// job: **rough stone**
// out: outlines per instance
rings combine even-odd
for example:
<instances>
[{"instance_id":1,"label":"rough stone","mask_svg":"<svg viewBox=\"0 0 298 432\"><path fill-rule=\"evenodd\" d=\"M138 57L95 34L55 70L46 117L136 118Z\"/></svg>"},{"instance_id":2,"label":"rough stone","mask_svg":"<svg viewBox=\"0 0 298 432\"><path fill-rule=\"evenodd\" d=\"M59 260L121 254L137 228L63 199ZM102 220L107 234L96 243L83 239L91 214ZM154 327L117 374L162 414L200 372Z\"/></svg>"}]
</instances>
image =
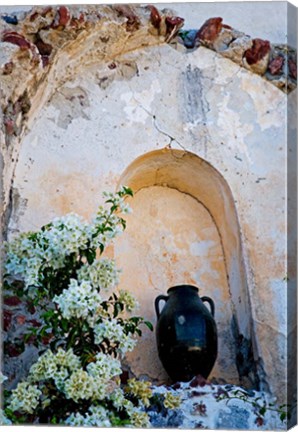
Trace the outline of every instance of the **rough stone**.
<instances>
[{"instance_id":1,"label":"rough stone","mask_svg":"<svg viewBox=\"0 0 298 432\"><path fill-rule=\"evenodd\" d=\"M246 35L241 35L231 42L226 49L223 50L219 53L223 56L231 60L240 65L242 64L242 61L245 50L246 51L252 47L252 38Z\"/></svg>"},{"instance_id":2,"label":"rough stone","mask_svg":"<svg viewBox=\"0 0 298 432\"><path fill-rule=\"evenodd\" d=\"M243 59L243 63L246 68L252 71L261 75L264 75L267 69L269 61L270 55L270 42L260 39L252 39L252 47L245 51Z\"/></svg>"},{"instance_id":3,"label":"rough stone","mask_svg":"<svg viewBox=\"0 0 298 432\"><path fill-rule=\"evenodd\" d=\"M217 17L215 18L211 18L204 23L198 31L197 36L198 39L203 43L207 45L212 47L214 43L222 29L222 19L221 17Z\"/></svg>"},{"instance_id":4,"label":"rough stone","mask_svg":"<svg viewBox=\"0 0 298 432\"><path fill-rule=\"evenodd\" d=\"M272 60L270 62L268 68L269 72L273 75L276 75L282 73L282 70L284 62L284 57L279 55Z\"/></svg>"},{"instance_id":5,"label":"rough stone","mask_svg":"<svg viewBox=\"0 0 298 432\"><path fill-rule=\"evenodd\" d=\"M16 296L10 296L8 297L4 297L4 302L3 300L4 305L12 306L16 306L20 304L21 302L21 300Z\"/></svg>"},{"instance_id":6,"label":"rough stone","mask_svg":"<svg viewBox=\"0 0 298 432\"><path fill-rule=\"evenodd\" d=\"M257 428L261 430L273 430L285 428L285 424L282 424L276 411L268 411L262 415L258 413L257 407L261 408L264 403L272 403L272 407L276 407L267 394L257 392L253 395L248 396L242 400L233 398L234 393L239 392L242 396L246 394L246 390L240 387L229 385L229 391L223 390L223 386L215 385L211 386L207 385L198 396L193 399L189 399L189 392L190 388L189 383L181 383L180 389L172 390L173 394L179 397L181 402L180 406L176 410L161 408L161 403L151 406L147 410L152 426L158 428L169 428L174 427L180 429L198 429L253 430ZM154 386L152 390L154 395L162 400L166 388L162 386L158 387Z\"/></svg>"},{"instance_id":7,"label":"rough stone","mask_svg":"<svg viewBox=\"0 0 298 432\"><path fill-rule=\"evenodd\" d=\"M245 430L249 429L249 410L240 408L229 403L229 409L226 411L221 410L218 415L217 428L222 429L233 429L240 430L245 429Z\"/></svg>"},{"instance_id":8,"label":"rough stone","mask_svg":"<svg viewBox=\"0 0 298 432\"><path fill-rule=\"evenodd\" d=\"M289 68L290 76L296 80L297 78L297 65L296 61L291 58L289 58L288 63Z\"/></svg>"}]
</instances>

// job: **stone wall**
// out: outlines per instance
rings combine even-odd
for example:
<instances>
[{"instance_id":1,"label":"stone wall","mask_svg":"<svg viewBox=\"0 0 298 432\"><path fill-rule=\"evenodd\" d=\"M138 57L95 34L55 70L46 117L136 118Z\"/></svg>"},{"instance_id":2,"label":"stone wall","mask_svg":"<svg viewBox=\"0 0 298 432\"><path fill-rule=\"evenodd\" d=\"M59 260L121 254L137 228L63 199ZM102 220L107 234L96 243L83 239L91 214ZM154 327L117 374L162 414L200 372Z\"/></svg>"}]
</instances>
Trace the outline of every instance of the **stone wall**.
<instances>
[{"instance_id":1,"label":"stone wall","mask_svg":"<svg viewBox=\"0 0 298 432\"><path fill-rule=\"evenodd\" d=\"M179 32L184 20L167 11L161 14L154 6L138 8L123 6L80 7L68 8L61 6L57 8L38 8L17 17L13 25L7 17L2 31L1 78L3 84L1 141L4 164L3 186L4 208L3 221L5 233L11 236L20 231L36 229L56 216L73 210L89 219L101 202L101 191L115 189L122 183L132 187L136 194L131 203L134 211L128 218L127 231L108 253L116 257L123 270L121 286L134 292L142 303L142 313L154 322L153 299L172 285L190 283L200 286L200 294L214 297L219 334L220 353L211 377L216 382L227 382L265 389L283 399L287 385L286 362L287 321L285 312L287 304L286 221L287 104L289 91L295 94L296 79L295 50L247 36L223 23L221 18L210 19L196 32ZM148 377L158 384L166 379L155 350L154 334L145 333L144 343L151 347L148 359L144 358L142 345L127 361L132 373ZM6 329L13 334L36 316L26 317L16 299L4 299ZM6 354L15 358L10 367L18 370L27 364L28 350L21 354L12 347Z\"/></svg>"}]
</instances>

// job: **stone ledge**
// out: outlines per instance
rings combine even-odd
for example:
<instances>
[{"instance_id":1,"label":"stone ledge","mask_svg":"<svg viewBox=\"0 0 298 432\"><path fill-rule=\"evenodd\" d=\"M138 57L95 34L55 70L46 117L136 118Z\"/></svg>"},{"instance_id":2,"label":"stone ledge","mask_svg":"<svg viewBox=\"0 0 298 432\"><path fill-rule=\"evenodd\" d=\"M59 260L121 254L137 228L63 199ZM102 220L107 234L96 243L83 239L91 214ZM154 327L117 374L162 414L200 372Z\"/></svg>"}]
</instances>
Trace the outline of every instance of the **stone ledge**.
<instances>
[{"instance_id":1,"label":"stone ledge","mask_svg":"<svg viewBox=\"0 0 298 432\"><path fill-rule=\"evenodd\" d=\"M170 387L163 386L153 387L153 392L158 398L162 398L163 394L170 390L173 394L179 396L181 401L180 407L175 409L167 409L163 408L158 404L151 406L147 411L153 428L205 429L246 430L283 430L290 426L290 421L281 421L280 415L277 411L278 407L273 399L266 393L253 390L249 390L230 384L220 385L211 383L206 381L201 377L196 377L188 383L177 383ZM267 406L266 410L261 408Z\"/></svg>"}]
</instances>

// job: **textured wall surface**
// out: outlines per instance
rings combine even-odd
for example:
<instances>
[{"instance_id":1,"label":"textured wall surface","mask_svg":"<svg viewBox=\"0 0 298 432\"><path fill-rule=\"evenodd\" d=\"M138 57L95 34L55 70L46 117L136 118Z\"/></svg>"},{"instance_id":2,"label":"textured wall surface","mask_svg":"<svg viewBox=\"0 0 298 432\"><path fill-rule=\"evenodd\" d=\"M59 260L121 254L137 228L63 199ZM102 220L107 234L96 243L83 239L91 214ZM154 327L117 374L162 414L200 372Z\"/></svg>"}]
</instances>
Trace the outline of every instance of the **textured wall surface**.
<instances>
[{"instance_id":1,"label":"textured wall surface","mask_svg":"<svg viewBox=\"0 0 298 432\"><path fill-rule=\"evenodd\" d=\"M285 310L287 302L286 235L286 160L287 154L286 131L287 95L260 76L241 67L230 60L203 46L190 51L180 44L165 45L166 35L148 33L146 25L128 37L122 22L109 25L105 22L95 29L88 28L57 57L39 91L31 101L31 107L18 141L20 151L10 172L12 182L8 229L9 237L20 231L36 229L55 216L74 211L88 218L95 212L104 190L114 190L125 177L125 170L139 157L156 149L171 155L171 149L179 150L180 165L186 164L182 158L190 153L207 162L224 179L230 190L228 196L219 182L216 194L219 198L217 211L212 198L216 192L196 186L190 195L178 189L182 181L176 172L164 173L164 181L150 181L147 188L140 188L131 204L135 211L129 216L127 230L109 253L115 256L123 270L121 287L131 289L142 302L142 313L154 321L153 299L172 285L190 283L198 285L204 295L209 295L215 299L220 341L220 355L211 377L239 384L239 374L248 377L249 361L253 360L261 387L282 398L286 384L285 357L287 326ZM128 360L132 372L160 382L165 376L156 354L153 335L146 334L143 344ZM93 49L97 32L105 30L110 40L109 53L103 48L107 42L101 41L97 51ZM16 141L15 135L7 136L8 130L6 125L7 149ZM231 232L220 223L224 220L232 220ZM158 177L158 170L152 164L151 175ZM150 347L150 356L143 355L144 346ZM120 43L130 44L123 54ZM16 50L14 45L6 44L9 51ZM234 216L229 219L232 200ZM168 187L170 177L175 187ZM279 31L285 31L282 23Z\"/></svg>"}]
</instances>

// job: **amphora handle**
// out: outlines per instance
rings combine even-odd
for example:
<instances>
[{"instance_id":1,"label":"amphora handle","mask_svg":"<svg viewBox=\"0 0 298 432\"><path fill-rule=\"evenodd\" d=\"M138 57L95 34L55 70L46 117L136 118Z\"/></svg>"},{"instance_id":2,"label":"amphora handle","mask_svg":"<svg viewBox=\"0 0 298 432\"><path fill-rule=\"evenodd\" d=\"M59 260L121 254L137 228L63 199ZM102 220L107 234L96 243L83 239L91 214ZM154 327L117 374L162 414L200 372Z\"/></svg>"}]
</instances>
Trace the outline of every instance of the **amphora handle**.
<instances>
[{"instance_id":1,"label":"amphora handle","mask_svg":"<svg viewBox=\"0 0 298 432\"><path fill-rule=\"evenodd\" d=\"M159 305L160 300L168 301L166 300L168 300L168 296L164 295L159 295L155 300L155 309L157 318L159 318L160 314Z\"/></svg>"},{"instance_id":2,"label":"amphora handle","mask_svg":"<svg viewBox=\"0 0 298 432\"><path fill-rule=\"evenodd\" d=\"M214 317L215 311L215 306L213 301L210 297L206 296L202 296L204 297L201 297L201 301L204 302L205 302L209 303L211 311L212 316Z\"/></svg>"}]
</instances>

